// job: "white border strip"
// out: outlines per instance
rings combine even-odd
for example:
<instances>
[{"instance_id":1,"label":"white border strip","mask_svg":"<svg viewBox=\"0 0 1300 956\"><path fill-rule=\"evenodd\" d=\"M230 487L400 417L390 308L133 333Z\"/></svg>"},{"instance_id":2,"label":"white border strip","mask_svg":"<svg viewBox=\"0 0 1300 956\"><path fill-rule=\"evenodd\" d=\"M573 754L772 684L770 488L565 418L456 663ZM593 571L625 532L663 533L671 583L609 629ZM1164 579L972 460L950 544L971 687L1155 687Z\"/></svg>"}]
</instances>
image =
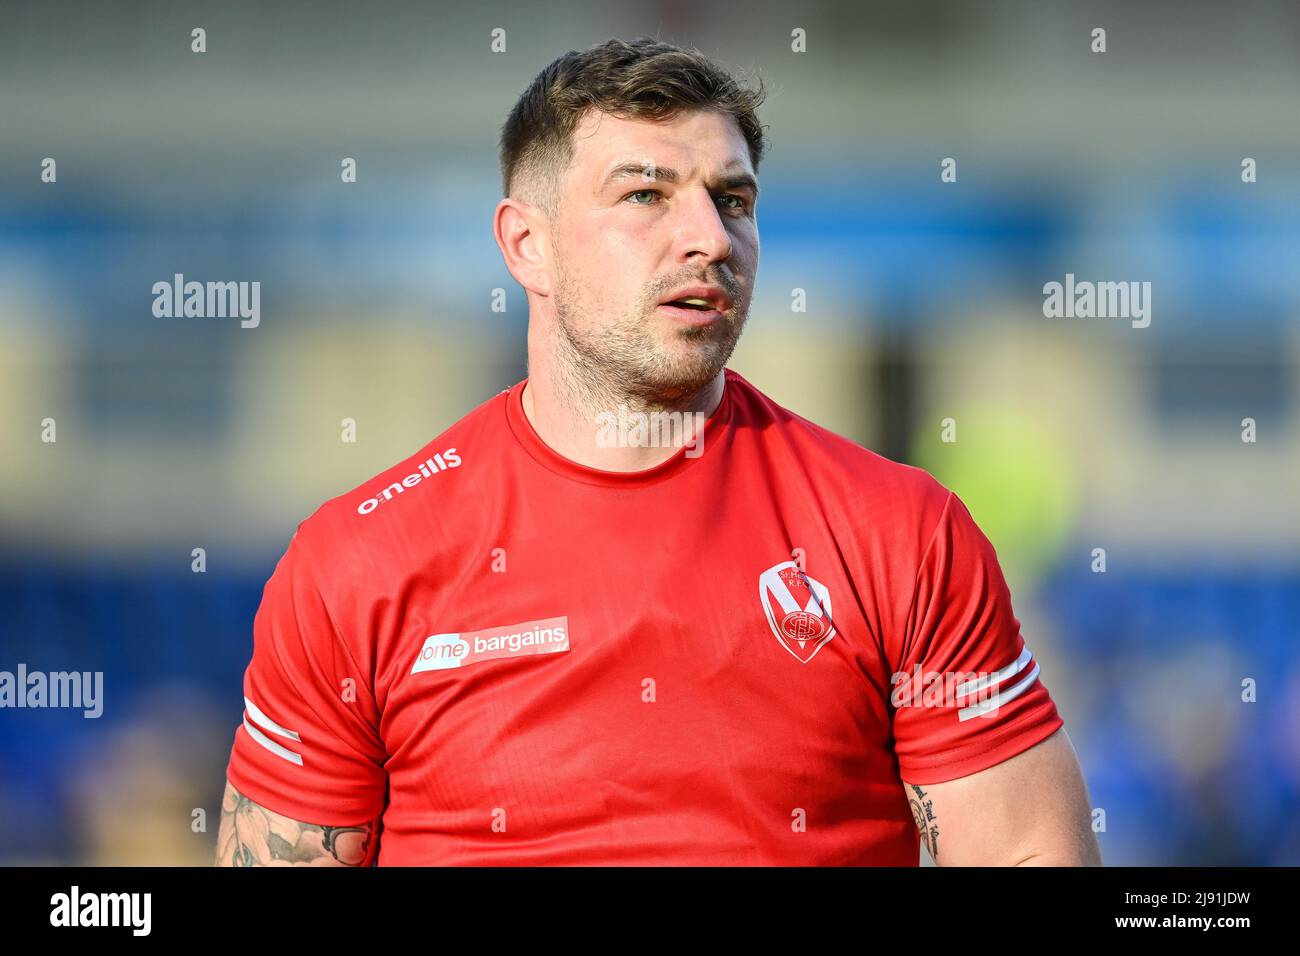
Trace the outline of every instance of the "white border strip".
<instances>
[{"instance_id":1,"label":"white border strip","mask_svg":"<svg viewBox=\"0 0 1300 956\"><path fill-rule=\"evenodd\" d=\"M304 764L300 754L291 751L272 740L251 724L246 714L243 724L244 729L248 732L252 739L262 746L278 756L300 766Z\"/></svg>"},{"instance_id":2,"label":"white border strip","mask_svg":"<svg viewBox=\"0 0 1300 956\"><path fill-rule=\"evenodd\" d=\"M244 699L248 713L252 718L254 722L266 730L276 734L300 742L300 737L297 732L286 729L272 720L249 699L245 695Z\"/></svg>"}]
</instances>

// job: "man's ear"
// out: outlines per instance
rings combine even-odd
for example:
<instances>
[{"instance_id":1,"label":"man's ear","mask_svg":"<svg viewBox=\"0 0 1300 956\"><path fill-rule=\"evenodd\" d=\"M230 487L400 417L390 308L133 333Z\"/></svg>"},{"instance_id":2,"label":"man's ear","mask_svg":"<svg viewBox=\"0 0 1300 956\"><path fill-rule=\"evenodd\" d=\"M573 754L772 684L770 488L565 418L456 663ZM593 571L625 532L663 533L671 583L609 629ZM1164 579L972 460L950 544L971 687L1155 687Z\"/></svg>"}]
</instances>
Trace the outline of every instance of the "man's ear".
<instances>
[{"instance_id":1,"label":"man's ear","mask_svg":"<svg viewBox=\"0 0 1300 956\"><path fill-rule=\"evenodd\" d=\"M526 290L545 296L552 294L549 221L541 209L521 199L506 197L499 202L494 212L493 223L493 234L509 272Z\"/></svg>"}]
</instances>

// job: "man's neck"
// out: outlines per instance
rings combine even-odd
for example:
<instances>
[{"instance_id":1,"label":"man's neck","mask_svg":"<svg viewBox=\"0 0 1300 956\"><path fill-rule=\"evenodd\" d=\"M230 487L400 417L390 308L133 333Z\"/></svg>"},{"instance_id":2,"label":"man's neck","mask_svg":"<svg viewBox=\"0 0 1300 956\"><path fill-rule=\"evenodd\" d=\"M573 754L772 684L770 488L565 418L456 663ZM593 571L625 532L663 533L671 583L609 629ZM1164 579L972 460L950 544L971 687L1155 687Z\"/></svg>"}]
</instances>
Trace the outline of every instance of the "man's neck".
<instances>
[{"instance_id":1,"label":"man's neck","mask_svg":"<svg viewBox=\"0 0 1300 956\"><path fill-rule=\"evenodd\" d=\"M530 354L530 373L522 398L523 411L540 438L555 452L584 466L612 472L634 472L651 468L673 456L684 444L692 444L703 421L714 413L721 401L725 386L725 371L721 371L702 389L673 398L648 399L641 395L621 391L611 385L599 385L559 369L550 361L534 361ZM651 427L650 436L659 435L657 444L636 446L635 429L623 430L622 423L637 421L637 414L682 413L669 429L664 418L656 420L664 427Z\"/></svg>"}]
</instances>

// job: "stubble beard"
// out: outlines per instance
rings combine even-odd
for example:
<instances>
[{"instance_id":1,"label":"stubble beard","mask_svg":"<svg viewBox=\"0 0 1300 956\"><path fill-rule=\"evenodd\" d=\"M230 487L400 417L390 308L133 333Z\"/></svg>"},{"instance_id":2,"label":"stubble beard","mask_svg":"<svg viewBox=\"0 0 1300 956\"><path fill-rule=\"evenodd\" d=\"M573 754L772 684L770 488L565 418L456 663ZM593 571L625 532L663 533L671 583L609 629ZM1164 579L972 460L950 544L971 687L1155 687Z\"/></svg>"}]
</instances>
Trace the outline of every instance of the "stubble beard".
<instances>
[{"instance_id":1,"label":"stubble beard","mask_svg":"<svg viewBox=\"0 0 1300 956\"><path fill-rule=\"evenodd\" d=\"M609 326L583 321L591 309L611 305L583 294L558 263L554 305L557 330L555 359L561 387L580 405L590 408L612 408L623 402L634 408L672 410L688 404L708 387L730 359L745 325L747 306L735 305L719 323L696 327L668 323L655 313L655 305L646 301L636 303Z\"/></svg>"}]
</instances>

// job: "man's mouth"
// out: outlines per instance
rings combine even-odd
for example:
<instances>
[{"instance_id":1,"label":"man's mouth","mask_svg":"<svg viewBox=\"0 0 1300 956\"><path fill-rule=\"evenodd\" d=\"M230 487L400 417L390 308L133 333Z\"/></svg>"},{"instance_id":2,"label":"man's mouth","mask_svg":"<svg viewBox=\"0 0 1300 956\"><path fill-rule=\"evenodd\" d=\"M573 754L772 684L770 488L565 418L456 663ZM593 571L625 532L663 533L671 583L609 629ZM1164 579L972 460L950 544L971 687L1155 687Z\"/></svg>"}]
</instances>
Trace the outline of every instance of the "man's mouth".
<instances>
[{"instance_id":1,"label":"man's mouth","mask_svg":"<svg viewBox=\"0 0 1300 956\"><path fill-rule=\"evenodd\" d=\"M658 309L675 320L691 326L702 326L723 320L732 309L732 301L722 286L706 283L682 286L669 294L673 297L660 302Z\"/></svg>"},{"instance_id":2,"label":"man's mouth","mask_svg":"<svg viewBox=\"0 0 1300 956\"><path fill-rule=\"evenodd\" d=\"M707 311L716 309L714 305L706 299L695 297L674 300L663 304L679 307Z\"/></svg>"},{"instance_id":3,"label":"man's mouth","mask_svg":"<svg viewBox=\"0 0 1300 956\"><path fill-rule=\"evenodd\" d=\"M693 326L704 326L724 320L726 314L707 301L692 298L683 300L672 300L658 305L658 311L683 324Z\"/></svg>"}]
</instances>

